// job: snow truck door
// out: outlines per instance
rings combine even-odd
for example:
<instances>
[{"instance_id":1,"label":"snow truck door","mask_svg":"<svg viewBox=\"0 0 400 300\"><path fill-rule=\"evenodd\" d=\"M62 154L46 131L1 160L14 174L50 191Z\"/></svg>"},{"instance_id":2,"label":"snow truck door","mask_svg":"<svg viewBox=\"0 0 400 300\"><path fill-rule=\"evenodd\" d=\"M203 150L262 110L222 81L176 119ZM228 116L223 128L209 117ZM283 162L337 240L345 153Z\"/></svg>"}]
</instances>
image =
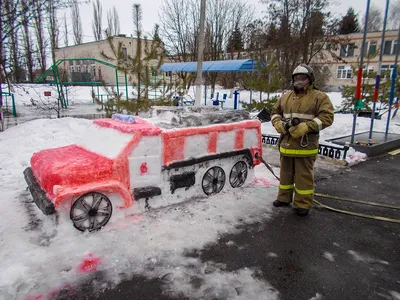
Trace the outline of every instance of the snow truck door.
<instances>
[{"instance_id":1,"label":"snow truck door","mask_svg":"<svg viewBox=\"0 0 400 300\"><path fill-rule=\"evenodd\" d=\"M142 136L139 143L132 151L128 158L130 174L130 184L131 188L135 194L144 191L144 188L150 188L146 191L151 191L154 187L158 191L161 184L161 173L162 157L161 134L156 136ZM150 198L146 194L138 198ZM157 191L156 194L160 194Z\"/></svg>"}]
</instances>

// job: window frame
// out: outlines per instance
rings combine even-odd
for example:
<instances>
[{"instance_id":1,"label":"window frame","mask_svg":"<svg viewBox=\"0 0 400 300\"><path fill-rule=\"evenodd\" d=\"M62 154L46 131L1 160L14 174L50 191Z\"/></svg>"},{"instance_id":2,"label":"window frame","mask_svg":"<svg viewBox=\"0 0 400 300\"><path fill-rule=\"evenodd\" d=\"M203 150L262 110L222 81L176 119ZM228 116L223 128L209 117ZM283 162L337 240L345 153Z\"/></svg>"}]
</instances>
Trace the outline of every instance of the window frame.
<instances>
[{"instance_id":1,"label":"window frame","mask_svg":"<svg viewBox=\"0 0 400 300\"><path fill-rule=\"evenodd\" d=\"M351 66L347 65L342 65L337 67L336 78L338 80L345 80L352 79L353 77L353 71Z\"/></svg>"},{"instance_id":2,"label":"window frame","mask_svg":"<svg viewBox=\"0 0 400 300\"><path fill-rule=\"evenodd\" d=\"M392 54L393 48L393 40L385 40L384 43L383 51L383 55L392 55L393 53ZM387 47L387 43L389 43L390 41L390 46ZM387 51L388 50L390 51ZM388 52L390 53L387 53Z\"/></svg>"}]
</instances>

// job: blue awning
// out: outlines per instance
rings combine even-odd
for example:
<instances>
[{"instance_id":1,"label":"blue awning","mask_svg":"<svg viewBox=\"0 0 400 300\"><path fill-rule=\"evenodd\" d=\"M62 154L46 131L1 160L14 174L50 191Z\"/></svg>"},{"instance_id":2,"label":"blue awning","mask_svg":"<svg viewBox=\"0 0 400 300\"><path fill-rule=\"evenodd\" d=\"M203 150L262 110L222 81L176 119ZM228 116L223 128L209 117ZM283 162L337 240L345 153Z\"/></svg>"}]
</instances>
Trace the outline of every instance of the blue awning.
<instances>
[{"instance_id":1,"label":"blue awning","mask_svg":"<svg viewBox=\"0 0 400 300\"><path fill-rule=\"evenodd\" d=\"M251 59L245 60L231 60L209 61L204 61L202 65L202 71L205 72L250 72L257 69L257 63ZM179 62L177 63L165 63L160 67L160 71L165 72L197 72L197 62Z\"/></svg>"}]
</instances>

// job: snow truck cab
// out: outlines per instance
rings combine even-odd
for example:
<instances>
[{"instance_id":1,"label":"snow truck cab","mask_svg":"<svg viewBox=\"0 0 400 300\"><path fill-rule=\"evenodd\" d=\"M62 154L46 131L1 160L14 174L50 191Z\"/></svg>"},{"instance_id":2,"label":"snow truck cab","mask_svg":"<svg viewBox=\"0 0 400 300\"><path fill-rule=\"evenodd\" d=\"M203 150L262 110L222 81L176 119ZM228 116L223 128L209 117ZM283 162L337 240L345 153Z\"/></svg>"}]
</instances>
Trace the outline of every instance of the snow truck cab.
<instances>
[{"instance_id":1,"label":"snow truck cab","mask_svg":"<svg viewBox=\"0 0 400 300\"><path fill-rule=\"evenodd\" d=\"M252 180L250 174L254 166L260 163L255 157L256 153L262 155L260 122L256 120L247 120L233 123L174 129L163 129L142 119L127 115L116 114L110 119L102 119L94 120L83 137L81 144L43 150L33 154L30 166L23 173L35 203L45 215L56 214L62 205L67 206L74 226L79 230L97 230L107 224L113 214L113 210L131 207L143 200L146 208L163 206L173 203L181 202L193 196L205 195L209 196L220 192L224 188L237 188ZM117 194L122 201L122 205L116 206L111 200L110 194Z\"/></svg>"}]
</instances>

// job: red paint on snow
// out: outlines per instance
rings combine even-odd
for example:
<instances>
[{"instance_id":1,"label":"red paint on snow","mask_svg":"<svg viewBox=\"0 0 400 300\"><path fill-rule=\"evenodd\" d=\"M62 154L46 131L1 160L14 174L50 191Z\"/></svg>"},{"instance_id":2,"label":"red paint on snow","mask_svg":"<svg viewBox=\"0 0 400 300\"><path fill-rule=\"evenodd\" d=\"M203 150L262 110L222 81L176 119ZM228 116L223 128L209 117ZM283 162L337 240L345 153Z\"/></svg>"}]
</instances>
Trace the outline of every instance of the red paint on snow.
<instances>
[{"instance_id":1,"label":"red paint on snow","mask_svg":"<svg viewBox=\"0 0 400 300\"><path fill-rule=\"evenodd\" d=\"M217 149L217 146L218 132L212 132L209 134L208 145L208 153L216 153Z\"/></svg>"},{"instance_id":2,"label":"red paint on snow","mask_svg":"<svg viewBox=\"0 0 400 300\"><path fill-rule=\"evenodd\" d=\"M250 151L252 155L253 159L253 163L254 165L258 165L262 163L261 162L259 159L255 158L255 154L258 153L262 158L262 147L250 147Z\"/></svg>"},{"instance_id":3,"label":"red paint on snow","mask_svg":"<svg viewBox=\"0 0 400 300\"><path fill-rule=\"evenodd\" d=\"M234 146L236 150L239 150L244 148L244 129L242 128L236 130L235 138L235 142Z\"/></svg>"},{"instance_id":4,"label":"red paint on snow","mask_svg":"<svg viewBox=\"0 0 400 300\"><path fill-rule=\"evenodd\" d=\"M32 169L41 186L52 200L56 196L53 192L53 186L63 186L67 187L72 186L83 185L113 177L113 160L89 151L82 147L74 145L69 146L44 150L33 154L31 161Z\"/></svg>"},{"instance_id":5,"label":"red paint on snow","mask_svg":"<svg viewBox=\"0 0 400 300\"><path fill-rule=\"evenodd\" d=\"M188 136L202 134L208 134L212 132L222 132L231 131L237 129L244 128L242 129L260 128L261 123L257 120L247 120L239 122L226 124L218 124L207 126L198 127L184 128L176 130L169 130L163 131L163 135L167 135L169 138L180 136Z\"/></svg>"},{"instance_id":6,"label":"red paint on snow","mask_svg":"<svg viewBox=\"0 0 400 300\"><path fill-rule=\"evenodd\" d=\"M141 175L142 175L148 172L148 170L147 163L145 162L143 163L142 163L140 167L140 171Z\"/></svg>"},{"instance_id":7,"label":"red paint on snow","mask_svg":"<svg viewBox=\"0 0 400 300\"><path fill-rule=\"evenodd\" d=\"M257 184L262 185L268 188L271 187L277 186L277 184L274 184L268 181L267 179L263 178L259 178L255 177L254 179L254 183Z\"/></svg>"},{"instance_id":8,"label":"red paint on snow","mask_svg":"<svg viewBox=\"0 0 400 300\"><path fill-rule=\"evenodd\" d=\"M101 261L101 258L95 256L91 253L77 266L78 270L82 272L87 273L95 272L97 269Z\"/></svg>"},{"instance_id":9,"label":"red paint on snow","mask_svg":"<svg viewBox=\"0 0 400 300\"><path fill-rule=\"evenodd\" d=\"M259 142L258 144L261 148L261 132L260 121L256 120L246 120L241 122L226 124L219 124L208 126L199 127L185 128L174 130L167 130L163 131L164 150L163 161L165 165L167 165L175 161L182 160L185 158L184 153L184 138L188 136L198 135L205 134L209 134L211 140L212 138L212 133L224 132L231 131L238 129L256 129L259 137ZM208 149L213 150L213 146L209 141ZM215 147L216 150L216 144Z\"/></svg>"},{"instance_id":10,"label":"red paint on snow","mask_svg":"<svg viewBox=\"0 0 400 300\"><path fill-rule=\"evenodd\" d=\"M135 123L128 123L122 122L118 120L112 119L99 119L92 121L96 124L103 127L112 128L120 131L126 133L131 133L138 132L143 135L158 135L163 131L155 125L144 120L139 118L135 118Z\"/></svg>"},{"instance_id":11,"label":"red paint on snow","mask_svg":"<svg viewBox=\"0 0 400 300\"><path fill-rule=\"evenodd\" d=\"M185 136L179 136L171 137L168 135L163 135L164 152L163 155L164 164L167 164L176 161L183 160L184 158L184 152Z\"/></svg>"},{"instance_id":12,"label":"red paint on snow","mask_svg":"<svg viewBox=\"0 0 400 300\"><path fill-rule=\"evenodd\" d=\"M44 295L40 295L42 294L38 295L32 296L28 296L27 295L26 300L42 300L44 299Z\"/></svg>"}]
</instances>

